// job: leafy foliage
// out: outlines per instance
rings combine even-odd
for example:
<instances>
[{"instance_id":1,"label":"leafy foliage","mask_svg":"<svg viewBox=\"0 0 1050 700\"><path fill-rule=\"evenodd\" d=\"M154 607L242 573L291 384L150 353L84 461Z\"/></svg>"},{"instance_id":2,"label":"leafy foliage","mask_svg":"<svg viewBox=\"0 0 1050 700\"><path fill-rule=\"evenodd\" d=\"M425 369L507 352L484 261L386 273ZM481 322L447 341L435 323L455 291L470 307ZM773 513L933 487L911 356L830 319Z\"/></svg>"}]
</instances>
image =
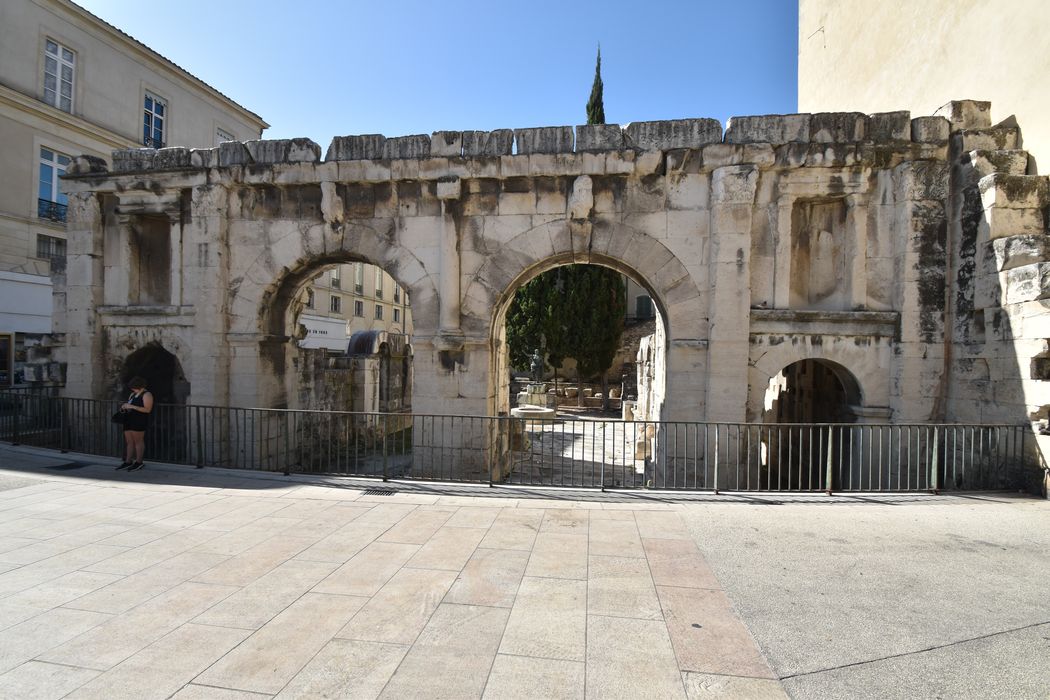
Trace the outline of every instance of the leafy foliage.
<instances>
[{"instance_id":1,"label":"leafy foliage","mask_svg":"<svg viewBox=\"0 0 1050 700\"><path fill-rule=\"evenodd\" d=\"M590 96L586 106L587 120L587 125L600 124L605 124L605 118L603 98L603 82L601 76L601 55L599 46L594 79Z\"/></svg>"}]
</instances>

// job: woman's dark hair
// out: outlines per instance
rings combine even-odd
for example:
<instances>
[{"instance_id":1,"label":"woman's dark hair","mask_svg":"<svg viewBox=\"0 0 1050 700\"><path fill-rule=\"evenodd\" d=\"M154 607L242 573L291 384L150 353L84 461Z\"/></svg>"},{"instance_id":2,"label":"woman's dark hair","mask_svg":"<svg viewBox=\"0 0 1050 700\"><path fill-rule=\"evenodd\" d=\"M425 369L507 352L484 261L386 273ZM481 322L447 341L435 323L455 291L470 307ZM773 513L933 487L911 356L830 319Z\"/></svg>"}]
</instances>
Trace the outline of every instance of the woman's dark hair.
<instances>
[{"instance_id":1,"label":"woman's dark hair","mask_svg":"<svg viewBox=\"0 0 1050 700\"><path fill-rule=\"evenodd\" d=\"M146 379L140 376L135 376L129 381L128 385L132 390L145 389L147 385Z\"/></svg>"}]
</instances>

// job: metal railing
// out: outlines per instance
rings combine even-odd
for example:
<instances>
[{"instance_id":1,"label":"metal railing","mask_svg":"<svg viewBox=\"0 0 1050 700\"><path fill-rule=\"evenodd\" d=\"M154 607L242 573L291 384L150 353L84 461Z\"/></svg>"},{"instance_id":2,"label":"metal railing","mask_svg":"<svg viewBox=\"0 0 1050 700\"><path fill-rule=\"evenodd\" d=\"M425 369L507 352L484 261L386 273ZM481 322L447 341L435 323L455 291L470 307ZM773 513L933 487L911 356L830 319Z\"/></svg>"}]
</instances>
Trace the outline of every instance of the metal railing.
<instances>
[{"instance_id":1,"label":"metal railing","mask_svg":"<svg viewBox=\"0 0 1050 700\"><path fill-rule=\"evenodd\" d=\"M68 205L40 198L38 201L38 207L37 214L38 218L46 219L57 222L66 222Z\"/></svg>"},{"instance_id":2,"label":"metal railing","mask_svg":"<svg viewBox=\"0 0 1050 700\"><path fill-rule=\"evenodd\" d=\"M1022 483L1026 469L1034 465L1027 426L939 424L758 424L590 420L545 420L520 418L156 405L146 435L146 460L289 473L334 474L368 477L587 488L643 488L698 491L845 492L972 490L1014 488ZM120 402L56 397L38 391L0 391L0 441L114 457L122 455L122 427L110 421Z\"/></svg>"}]
</instances>

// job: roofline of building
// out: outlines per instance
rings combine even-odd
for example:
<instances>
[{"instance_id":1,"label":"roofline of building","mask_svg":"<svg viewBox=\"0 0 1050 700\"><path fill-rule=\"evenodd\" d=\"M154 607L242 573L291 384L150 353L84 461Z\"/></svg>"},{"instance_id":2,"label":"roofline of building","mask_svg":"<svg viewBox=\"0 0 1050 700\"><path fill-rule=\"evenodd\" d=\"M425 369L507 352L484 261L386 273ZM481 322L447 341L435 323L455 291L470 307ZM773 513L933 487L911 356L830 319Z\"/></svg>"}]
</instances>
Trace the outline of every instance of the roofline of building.
<instances>
[{"instance_id":1,"label":"roofline of building","mask_svg":"<svg viewBox=\"0 0 1050 700\"><path fill-rule=\"evenodd\" d=\"M173 71L185 80L202 88L214 96L237 110L260 126L260 132L270 126L261 116L240 104L210 85L120 29L100 18L71 0L54 0L67 11L78 16L118 39L137 52Z\"/></svg>"}]
</instances>

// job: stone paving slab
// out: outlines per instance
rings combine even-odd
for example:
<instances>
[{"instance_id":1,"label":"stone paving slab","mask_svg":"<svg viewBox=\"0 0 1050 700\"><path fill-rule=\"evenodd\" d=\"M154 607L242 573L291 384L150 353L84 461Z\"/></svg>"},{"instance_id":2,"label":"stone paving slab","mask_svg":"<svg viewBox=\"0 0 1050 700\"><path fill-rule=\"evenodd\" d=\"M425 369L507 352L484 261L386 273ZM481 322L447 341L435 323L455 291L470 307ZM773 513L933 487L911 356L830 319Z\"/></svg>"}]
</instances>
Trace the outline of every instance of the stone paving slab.
<instances>
[{"instance_id":1,"label":"stone paving slab","mask_svg":"<svg viewBox=\"0 0 1050 700\"><path fill-rule=\"evenodd\" d=\"M390 496L369 496L344 482L300 481L264 475L158 468L144 478L89 466L75 472L0 471L0 477L25 484L0 491L0 544L0 597L0 698L173 698L184 700L339 697L518 698L679 698L784 697L781 686L673 502L625 497L431 485L400 487Z\"/></svg>"}]
</instances>

